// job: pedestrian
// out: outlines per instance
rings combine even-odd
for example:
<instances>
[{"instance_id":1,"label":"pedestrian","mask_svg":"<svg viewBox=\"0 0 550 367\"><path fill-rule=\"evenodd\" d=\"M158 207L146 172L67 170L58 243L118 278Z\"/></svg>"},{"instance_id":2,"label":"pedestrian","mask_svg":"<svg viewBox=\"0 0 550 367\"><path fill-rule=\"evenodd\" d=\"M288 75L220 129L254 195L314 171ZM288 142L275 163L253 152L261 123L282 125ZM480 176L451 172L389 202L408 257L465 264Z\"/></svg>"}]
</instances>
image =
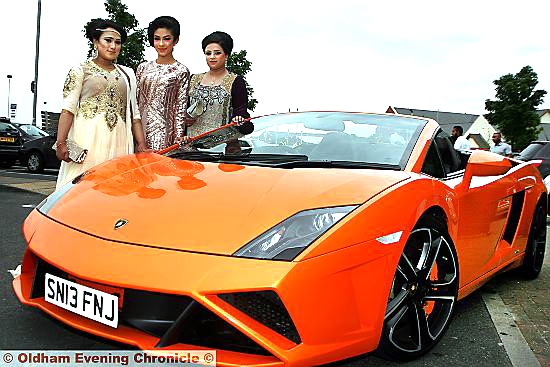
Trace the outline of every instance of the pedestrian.
<instances>
[{"instance_id":1,"label":"pedestrian","mask_svg":"<svg viewBox=\"0 0 550 367\"><path fill-rule=\"evenodd\" d=\"M148 27L148 40L150 45L154 47L157 53L157 60L144 62L139 65L136 72L138 90L137 95L139 108L147 146L155 150L163 149L175 143L177 138L184 135L188 99L187 92L190 75L188 68L173 57L174 47L178 44L180 33L180 23L172 16L160 16L152 21Z\"/></svg>"},{"instance_id":2,"label":"pedestrian","mask_svg":"<svg viewBox=\"0 0 550 367\"><path fill-rule=\"evenodd\" d=\"M140 122L136 99L136 82L134 72L129 68L115 63L123 44L127 38L127 34L123 27L113 21L97 18L87 23L84 34L94 45L94 56L70 69L65 82L63 92L63 104L59 122L56 143L57 147L56 155L62 161L57 180L57 189L91 167L113 158L134 152L134 144L137 151L147 151ZM77 163L70 158L68 145L87 149L88 153L82 163Z\"/></svg>"},{"instance_id":3,"label":"pedestrian","mask_svg":"<svg viewBox=\"0 0 550 367\"><path fill-rule=\"evenodd\" d=\"M504 142L502 142L502 136L500 132L495 132L492 137L493 145L490 147L490 151L507 157L512 157L512 150L510 145Z\"/></svg>"},{"instance_id":4,"label":"pedestrian","mask_svg":"<svg viewBox=\"0 0 550 367\"><path fill-rule=\"evenodd\" d=\"M189 113L194 121L188 129L188 136L192 137L221 126L231 122L237 122L239 133L227 142L225 152L229 154L240 153L240 148L237 138L253 131L253 125L251 121L243 122L250 116L247 110L248 98L245 81L242 76L228 71L226 64L233 48L233 40L230 35L224 32L216 31L206 36L202 41L202 47L209 70L203 73L192 75L189 87Z\"/></svg>"},{"instance_id":5,"label":"pedestrian","mask_svg":"<svg viewBox=\"0 0 550 367\"><path fill-rule=\"evenodd\" d=\"M454 125L452 129L452 135L454 142L454 147L456 150L463 151L468 151L472 148L469 142L463 135L463 130L462 126L458 125Z\"/></svg>"}]
</instances>

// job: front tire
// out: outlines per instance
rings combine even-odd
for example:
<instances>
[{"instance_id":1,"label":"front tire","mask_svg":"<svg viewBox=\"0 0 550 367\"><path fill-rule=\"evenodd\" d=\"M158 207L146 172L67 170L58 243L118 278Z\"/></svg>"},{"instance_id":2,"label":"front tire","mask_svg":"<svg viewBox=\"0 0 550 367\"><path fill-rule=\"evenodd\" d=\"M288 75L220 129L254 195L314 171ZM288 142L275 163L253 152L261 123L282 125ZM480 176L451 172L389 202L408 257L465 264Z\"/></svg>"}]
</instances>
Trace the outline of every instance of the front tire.
<instances>
[{"instance_id":1,"label":"front tire","mask_svg":"<svg viewBox=\"0 0 550 367\"><path fill-rule=\"evenodd\" d=\"M411 233L402 253L394 277L386 310L383 330L377 352L381 357L392 360L403 361L414 359L426 353L439 341L450 323L457 299L458 293L458 264L455 250L451 240L444 226L431 216L420 221Z\"/></svg>"},{"instance_id":2,"label":"front tire","mask_svg":"<svg viewBox=\"0 0 550 367\"><path fill-rule=\"evenodd\" d=\"M547 234L546 219L547 214L544 206L539 203L534 213L526 247L524 261L519 270L523 277L531 280L537 278L541 271L543 265L546 245L546 238Z\"/></svg>"},{"instance_id":3,"label":"front tire","mask_svg":"<svg viewBox=\"0 0 550 367\"><path fill-rule=\"evenodd\" d=\"M41 154L37 152L31 152L28 157L27 160L27 170L32 173L39 173L43 172L44 168L44 160Z\"/></svg>"}]
</instances>

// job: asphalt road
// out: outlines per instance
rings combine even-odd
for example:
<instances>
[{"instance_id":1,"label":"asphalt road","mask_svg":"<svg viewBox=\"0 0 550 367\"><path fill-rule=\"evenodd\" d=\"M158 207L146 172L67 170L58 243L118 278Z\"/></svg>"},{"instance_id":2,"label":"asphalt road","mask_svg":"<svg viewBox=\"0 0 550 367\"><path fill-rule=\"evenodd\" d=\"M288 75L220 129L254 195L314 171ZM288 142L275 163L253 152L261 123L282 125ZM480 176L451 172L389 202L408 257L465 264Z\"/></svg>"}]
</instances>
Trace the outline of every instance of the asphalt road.
<instances>
[{"instance_id":1,"label":"asphalt road","mask_svg":"<svg viewBox=\"0 0 550 367\"><path fill-rule=\"evenodd\" d=\"M46 196L0 185L0 238L2 242L0 249L0 279L2 300L0 307L0 350L92 350L131 349L126 346L117 344L82 333L63 325L34 309L21 306L12 292L11 283L11 276L7 271L19 264L25 248L25 242L21 234L21 225L26 215ZM341 367L380 366L512 366L510 361L489 313L482 299L482 293L478 292L459 303L453 322L441 342L421 360L400 364L390 363L373 356L366 355L331 365Z\"/></svg>"}]
</instances>

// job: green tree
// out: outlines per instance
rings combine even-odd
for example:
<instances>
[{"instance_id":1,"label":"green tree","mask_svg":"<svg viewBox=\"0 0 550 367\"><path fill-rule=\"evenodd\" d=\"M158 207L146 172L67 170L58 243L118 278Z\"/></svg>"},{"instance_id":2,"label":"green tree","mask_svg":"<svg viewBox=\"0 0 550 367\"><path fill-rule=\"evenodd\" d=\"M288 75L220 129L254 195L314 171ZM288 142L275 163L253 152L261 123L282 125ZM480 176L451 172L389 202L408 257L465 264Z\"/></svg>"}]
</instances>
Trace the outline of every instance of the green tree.
<instances>
[{"instance_id":1,"label":"green tree","mask_svg":"<svg viewBox=\"0 0 550 367\"><path fill-rule=\"evenodd\" d=\"M524 66L518 74L506 74L493 82L496 86L496 100L491 100L487 99L485 102L485 109L490 112L484 115L492 125L496 126L511 144L514 150L520 150L527 146L530 142L537 139L541 130L540 123L540 118L537 112L536 108L543 102L543 98L547 92L543 90L534 90L538 83L538 79L537 75L530 66Z\"/></svg>"},{"instance_id":2,"label":"green tree","mask_svg":"<svg viewBox=\"0 0 550 367\"><path fill-rule=\"evenodd\" d=\"M252 97L254 92L253 88L247 83L245 75L251 70L252 63L246 59L247 51L245 50L240 51L231 53L227 61L227 68L229 71L242 76L244 78L247 91L249 99L248 102L248 110L253 111L257 105L258 101Z\"/></svg>"},{"instance_id":3,"label":"green tree","mask_svg":"<svg viewBox=\"0 0 550 367\"><path fill-rule=\"evenodd\" d=\"M121 52L117 60L117 63L130 67L135 70L140 63L144 61L144 54L146 39L146 29L138 27L139 23L133 14L127 12L128 7L121 2L121 0L105 0L105 9L109 15L108 18L121 25L127 31L128 37L122 48ZM89 41L89 46L88 57L91 57L93 50L93 44Z\"/></svg>"}]
</instances>

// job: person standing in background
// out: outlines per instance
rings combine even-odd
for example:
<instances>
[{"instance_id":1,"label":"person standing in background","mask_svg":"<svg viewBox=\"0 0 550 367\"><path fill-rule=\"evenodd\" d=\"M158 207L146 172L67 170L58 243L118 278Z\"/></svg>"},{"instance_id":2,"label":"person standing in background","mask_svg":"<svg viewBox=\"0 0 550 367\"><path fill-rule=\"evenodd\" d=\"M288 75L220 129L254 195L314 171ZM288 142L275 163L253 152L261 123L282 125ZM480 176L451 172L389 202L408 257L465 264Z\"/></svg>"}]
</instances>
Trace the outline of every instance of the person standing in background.
<instances>
[{"instance_id":1,"label":"person standing in background","mask_svg":"<svg viewBox=\"0 0 550 367\"><path fill-rule=\"evenodd\" d=\"M458 125L454 125L452 131L452 135L454 142L454 147L456 150L463 151L468 151L472 148L469 142L463 135L463 130L462 126Z\"/></svg>"},{"instance_id":2,"label":"person standing in background","mask_svg":"<svg viewBox=\"0 0 550 367\"><path fill-rule=\"evenodd\" d=\"M170 16L162 16L153 20L148 26L148 40L150 45L154 47L157 52L157 60L144 62L139 65L136 72L138 86L137 99L146 141L147 147L156 150L163 149L175 143L176 139L184 135L188 97L187 92L190 75L188 68L174 58L173 51L179 40L180 32L180 24L176 19Z\"/></svg>"},{"instance_id":3,"label":"person standing in background","mask_svg":"<svg viewBox=\"0 0 550 367\"><path fill-rule=\"evenodd\" d=\"M502 142L502 136L500 132L495 132L492 137L493 142L494 144L490 147L490 151L507 157L512 157L512 150L510 145L506 143Z\"/></svg>"},{"instance_id":4,"label":"person standing in background","mask_svg":"<svg viewBox=\"0 0 550 367\"><path fill-rule=\"evenodd\" d=\"M57 180L57 189L91 167L116 157L134 152L134 144L137 151L147 151L136 100L136 82L133 69L114 63L120 53L122 45L127 40L127 34L123 27L113 21L97 18L90 21L86 26L85 35L94 45L95 55L90 59L72 68L66 78L63 91L63 106L59 121L56 143L56 155L62 161ZM76 163L69 158L67 139L89 152L82 163Z\"/></svg>"}]
</instances>

